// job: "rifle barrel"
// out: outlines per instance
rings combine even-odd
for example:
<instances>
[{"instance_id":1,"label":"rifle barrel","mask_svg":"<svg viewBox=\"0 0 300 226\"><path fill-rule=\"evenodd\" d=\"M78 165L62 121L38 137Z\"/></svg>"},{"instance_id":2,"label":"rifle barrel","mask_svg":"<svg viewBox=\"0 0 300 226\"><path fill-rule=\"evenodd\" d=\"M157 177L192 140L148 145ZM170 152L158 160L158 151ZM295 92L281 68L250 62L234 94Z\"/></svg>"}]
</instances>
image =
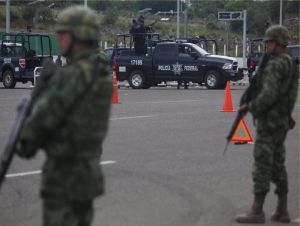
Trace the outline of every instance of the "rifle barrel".
<instances>
[{"instance_id":1,"label":"rifle barrel","mask_svg":"<svg viewBox=\"0 0 300 226\"><path fill-rule=\"evenodd\" d=\"M228 139L227 142L223 152L223 156L226 154L229 144L230 141Z\"/></svg>"}]
</instances>

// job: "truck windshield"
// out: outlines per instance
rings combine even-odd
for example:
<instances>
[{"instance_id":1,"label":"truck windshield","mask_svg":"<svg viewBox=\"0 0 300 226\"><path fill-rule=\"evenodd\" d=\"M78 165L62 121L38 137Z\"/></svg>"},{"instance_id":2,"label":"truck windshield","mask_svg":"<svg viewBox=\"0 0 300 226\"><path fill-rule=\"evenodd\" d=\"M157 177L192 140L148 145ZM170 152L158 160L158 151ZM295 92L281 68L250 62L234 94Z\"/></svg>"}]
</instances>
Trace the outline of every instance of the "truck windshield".
<instances>
[{"instance_id":1,"label":"truck windshield","mask_svg":"<svg viewBox=\"0 0 300 226\"><path fill-rule=\"evenodd\" d=\"M193 44L190 44L190 46L192 46L201 56L205 56L210 54L203 49L197 45Z\"/></svg>"},{"instance_id":2,"label":"truck windshield","mask_svg":"<svg viewBox=\"0 0 300 226\"><path fill-rule=\"evenodd\" d=\"M23 46L9 45L3 45L1 49L1 55L6 56L23 56L25 54L25 50Z\"/></svg>"}]
</instances>

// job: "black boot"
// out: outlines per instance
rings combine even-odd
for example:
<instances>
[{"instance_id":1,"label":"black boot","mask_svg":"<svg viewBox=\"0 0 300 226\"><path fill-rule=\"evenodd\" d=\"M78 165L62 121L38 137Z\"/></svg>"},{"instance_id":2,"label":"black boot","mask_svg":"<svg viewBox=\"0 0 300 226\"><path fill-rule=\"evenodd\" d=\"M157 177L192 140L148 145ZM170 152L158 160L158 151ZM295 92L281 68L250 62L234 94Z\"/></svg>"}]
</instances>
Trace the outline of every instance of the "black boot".
<instances>
[{"instance_id":1,"label":"black boot","mask_svg":"<svg viewBox=\"0 0 300 226\"><path fill-rule=\"evenodd\" d=\"M275 221L285 223L289 223L291 221L287 208L287 193L280 193L282 194L278 194L278 202L277 207L275 213L272 214L271 219L273 221Z\"/></svg>"},{"instance_id":2,"label":"black boot","mask_svg":"<svg viewBox=\"0 0 300 226\"><path fill-rule=\"evenodd\" d=\"M266 195L267 194L256 194L254 198L254 201L252 205L251 209L248 213L241 215L240 215L235 218L236 222L241 223L265 223L265 215L263 211L263 207Z\"/></svg>"}]
</instances>

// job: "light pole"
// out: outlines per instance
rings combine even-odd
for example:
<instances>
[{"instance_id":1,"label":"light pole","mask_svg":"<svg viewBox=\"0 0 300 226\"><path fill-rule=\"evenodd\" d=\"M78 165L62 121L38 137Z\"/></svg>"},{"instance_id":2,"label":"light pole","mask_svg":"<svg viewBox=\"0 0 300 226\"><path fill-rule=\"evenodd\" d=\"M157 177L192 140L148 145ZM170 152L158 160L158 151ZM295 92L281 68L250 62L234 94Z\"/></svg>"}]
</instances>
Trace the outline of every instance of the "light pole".
<instances>
[{"instance_id":1,"label":"light pole","mask_svg":"<svg viewBox=\"0 0 300 226\"><path fill-rule=\"evenodd\" d=\"M280 17L279 24L282 25L282 4L283 4L282 0L280 0Z\"/></svg>"},{"instance_id":2,"label":"light pole","mask_svg":"<svg viewBox=\"0 0 300 226\"><path fill-rule=\"evenodd\" d=\"M243 68L246 68L247 67L246 60L246 43L247 45L246 40L247 24L247 12L245 9L243 12Z\"/></svg>"},{"instance_id":3,"label":"light pole","mask_svg":"<svg viewBox=\"0 0 300 226\"><path fill-rule=\"evenodd\" d=\"M9 33L10 31L10 0L6 0L6 32Z\"/></svg>"},{"instance_id":4,"label":"light pole","mask_svg":"<svg viewBox=\"0 0 300 226\"><path fill-rule=\"evenodd\" d=\"M180 9L180 0L177 0L177 25L176 34L176 38L179 39L180 37L180 29L179 25L180 21L180 11L179 13Z\"/></svg>"},{"instance_id":5,"label":"light pole","mask_svg":"<svg viewBox=\"0 0 300 226\"><path fill-rule=\"evenodd\" d=\"M188 35L188 9L191 5L191 4L190 0L185 0L185 4L184 19L184 35L186 39Z\"/></svg>"},{"instance_id":6,"label":"light pole","mask_svg":"<svg viewBox=\"0 0 300 226\"><path fill-rule=\"evenodd\" d=\"M88 6L87 0L84 0L84 7L87 8Z\"/></svg>"},{"instance_id":7,"label":"light pole","mask_svg":"<svg viewBox=\"0 0 300 226\"><path fill-rule=\"evenodd\" d=\"M226 32L227 30L226 35L226 46L225 51L226 49L226 54L223 55L227 55L229 50L229 33L230 25L228 21L224 22L226 23Z\"/></svg>"}]
</instances>

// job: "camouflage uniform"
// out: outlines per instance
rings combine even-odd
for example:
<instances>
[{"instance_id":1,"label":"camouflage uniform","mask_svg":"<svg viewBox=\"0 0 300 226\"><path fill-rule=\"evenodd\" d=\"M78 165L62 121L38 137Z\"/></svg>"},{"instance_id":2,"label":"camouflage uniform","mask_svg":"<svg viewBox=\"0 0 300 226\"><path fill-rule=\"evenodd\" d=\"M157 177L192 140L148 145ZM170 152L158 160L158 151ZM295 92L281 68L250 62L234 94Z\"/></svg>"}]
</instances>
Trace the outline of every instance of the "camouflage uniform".
<instances>
[{"instance_id":1,"label":"camouflage uniform","mask_svg":"<svg viewBox=\"0 0 300 226\"><path fill-rule=\"evenodd\" d=\"M294 122L291 116L297 97L298 86L297 82L298 78L296 68L290 55L285 53L278 55L271 55L267 64L261 74L257 75L255 90L254 89L251 103L249 105L249 109L257 123L257 136L254 151L254 158L255 160L253 172L254 188L254 194L265 193L269 192L270 180L276 184L276 193L288 193L288 188L287 175L284 163L285 161L285 153L284 142L286 137L287 131L293 127ZM280 43L287 46L287 42L285 39L281 41L279 36ZM271 30L270 39L272 38L276 40ZM276 34L280 33L280 29ZM280 28L279 26L274 29Z\"/></svg>"},{"instance_id":2,"label":"camouflage uniform","mask_svg":"<svg viewBox=\"0 0 300 226\"><path fill-rule=\"evenodd\" d=\"M285 161L285 150L284 143L287 132L291 127L292 122L291 115L292 110L297 97L297 93L298 87L297 80L293 80L294 76L294 66L291 58L287 53L276 56L271 56L261 75L257 75L257 80L251 103L249 104L249 108L257 124L257 133L254 151L254 157L255 161L253 171L254 193L268 193L271 181L276 184L276 193L288 193L288 188L287 175L284 163Z\"/></svg>"},{"instance_id":3,"label":"camouflage uniform","mask_svg":"<svg viewBox=\"0 0 300 226\"><path fill-rule=\"evenodd\" d=\"M108 67L103 55L92 49L87 49L79 54L68 59L68 64L56 70L42 94L37 100L25 124L21 134L19 155L28 158L34 156L39 148L44 149L47 157L43 169L41 195L43 199L44 219L44 226L87 226L91 224L93 213L93 199L104 193L104 180L100 165L100 160L102 152L102 143L108 129L108 125L112 92L112 83ZM73 20L77 20L76 13L83 19L90 18L95 20L96 16L90 10L74 7L62 13L62 15L73 15ZM80 20L75 22L80 24Z\"/></svg>"},{"instance_id":4,"label":"camouflage uniform","mask_svg":"<svg viewBox=\"0 0 300 226\"><path fill-rule=\"evenodd\" d=\"M266 195L270 189L270 182L274 182L276 186L275 192L278 196L278 204L275 213L272 215L271 220L285 223L290 222L290 217L287 208L287 201L288 185L287 174L285 166L285 150L284 143L288 130L293 128L295 123L291 116L297 98L298 84L298 68L292 60L291 56L284 52L288 43L289 38L288 31L284 26L275 25L266 30L266 41L271 41L269 48L274 47L264 68L255 77L254 87L251 94L251 100L248 105L248 109L252 114L256 124L257 130L256 140L254 148L254 164L253 169L254 193L254 201L252 205L251 210L247 213L236 217L236 221L240 223L265 223L265 215L263 211L263 207ZM276 51L277 47L281 47L280 49Z\"/></svg>"}]
</instances>

